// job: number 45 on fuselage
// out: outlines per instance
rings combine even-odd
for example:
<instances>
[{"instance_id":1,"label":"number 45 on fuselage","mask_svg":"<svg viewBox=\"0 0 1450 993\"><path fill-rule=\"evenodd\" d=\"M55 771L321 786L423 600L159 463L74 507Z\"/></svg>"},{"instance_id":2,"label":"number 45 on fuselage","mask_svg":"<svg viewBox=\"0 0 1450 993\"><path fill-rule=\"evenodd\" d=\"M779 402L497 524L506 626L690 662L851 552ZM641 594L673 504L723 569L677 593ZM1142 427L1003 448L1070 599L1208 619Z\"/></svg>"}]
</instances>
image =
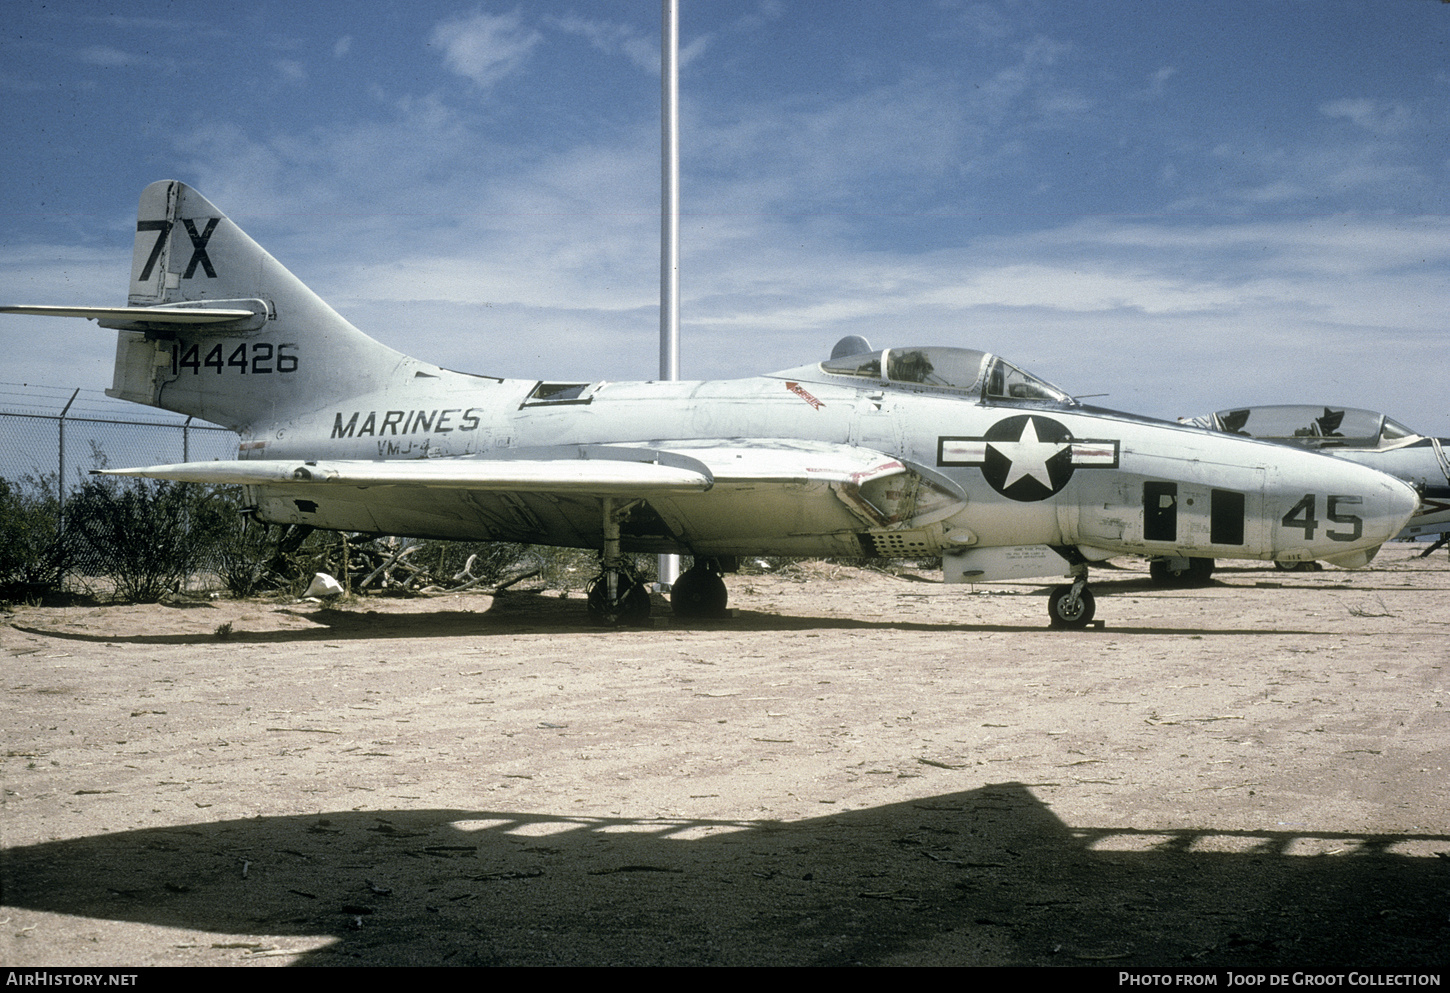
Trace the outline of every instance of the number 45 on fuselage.
<instances>
[{"instance_id":1,"label":"number 45 on fuselage","mask_svg":"<svg viewBox=\"0 0 1450 993\"><path fill-rule=\"evenodd\" d=\"M251 512L268 523L380 534L599 548L602 572L589 588L589 610L601 622L630 622L648 614L650 599L624 553L680 552L695 558L671 592L675 613L698 616L723 611L727 594L721 574L737 556L942 556L947 582L1061 576L1048 601L1054 626L1086 625L1095 611L1086 580L1089 563L1124 554L1365 564L1416 510L1416 491L1386 474L1326 456L1080 405L1063 392L989 353L953 347L870 348L861 338L844 339L828 360L747 379L693 382L564 382L502 379L449 371L386 347L350 325L196 191L176 181L150 185L141 195L127 307L6 307L5 312L92 318L118 332L112 396L192 415L235 430L242 436L238 460L109 470L110 474L244 486Z\"/></svg>"}]
</instances>

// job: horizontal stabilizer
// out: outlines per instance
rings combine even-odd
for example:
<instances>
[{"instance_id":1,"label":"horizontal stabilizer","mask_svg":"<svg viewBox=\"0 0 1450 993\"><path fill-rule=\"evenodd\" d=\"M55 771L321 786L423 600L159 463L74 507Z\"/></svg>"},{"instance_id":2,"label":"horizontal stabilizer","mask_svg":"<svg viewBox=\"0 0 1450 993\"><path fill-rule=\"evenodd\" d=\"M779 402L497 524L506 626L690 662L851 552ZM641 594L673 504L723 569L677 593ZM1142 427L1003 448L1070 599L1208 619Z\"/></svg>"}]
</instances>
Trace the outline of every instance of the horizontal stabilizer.
<instances>
[{"instance_id":1,"label":"horizontal stabilizer","mask_svg":"<svg viewBox=\"0 0 1450 993\"><path fill-rule=\"evenodd\" d=\"M265 305L259 301L226 301L232 303L254 305L246 309L201 306L185 307L79 307L57 306L0 306L0 313L58 317L82 318L96 321L103 327L124 330L157 330L176 327L211 326L211 330L254 330L262 326L267 317Z\"/></svg>"}]
</instances>

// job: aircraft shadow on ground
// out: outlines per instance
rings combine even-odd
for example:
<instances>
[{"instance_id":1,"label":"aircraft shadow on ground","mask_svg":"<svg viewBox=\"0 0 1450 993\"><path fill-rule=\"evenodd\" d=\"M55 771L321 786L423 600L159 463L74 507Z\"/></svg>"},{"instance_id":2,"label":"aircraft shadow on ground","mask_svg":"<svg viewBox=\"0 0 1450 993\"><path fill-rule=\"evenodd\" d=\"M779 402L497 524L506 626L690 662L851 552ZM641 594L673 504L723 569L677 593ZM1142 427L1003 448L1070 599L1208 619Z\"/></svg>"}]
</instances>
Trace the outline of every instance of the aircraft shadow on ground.
<instances>
[{"instance_id":1,"label":"aircraft shadow on ground","mask_svg":"<svg viewBox=\"0 0 1450 993\"><path fill-rule=\"evenodd\" d=\"M1143 831L1071 827L1061 822L1023 784L1004 784L791 823L613 819L479 810L392 810L267 817L140 830L6 849L0 871L8 907L235 935L334 939L300 958L299 964L1032 964L1150 966L1442 969L1449 931L1444 903L1450 860L1393 854L1405 836L1354 836L1312 831ZM1340 854L1294 855L1305 844L1342 849ZM1450 836L1410 839L1450 846Z\"/></svg>"},{"instance_id":2,"label":"aircraft shadow on ground","mask_svg":"<svg viewBox=\"0 0 1450 993\"><path fill-rule=\"evenodd\" d=\"M158 634L118 635L101 630L58 630L16 623L10 625L16 631L81 642L150 645L215 644L222 640L240 644L289 644L327 640L389 638L483 637L527 633L626 633L637 629L603 627L590 623L583 599L523 592L498 595L486 611L434 610L410 613L300 606L283 611L313 623L314 627L286 630L248 631L243 624L232 627L223 638L214 631ZM1013 624L776 614L764 611L734 610L729 617L685 620L673 618L666 600L656 593L652 624L668 628L739 631L856 630L1007 633L1039 632L1048 628L1044 595L1011 594L1021 605L1024 623ZM1121 621L1114 618L1111 598L1099 600L1099 617L1106 615L1104 630L1117 634L1248 635L1314 635L1321 631L1288 627L1216 628L1131 625L1133 607L1123 605ZM1135 592L1126 583L1120 593Z\"/></svg>"}]
</instances>

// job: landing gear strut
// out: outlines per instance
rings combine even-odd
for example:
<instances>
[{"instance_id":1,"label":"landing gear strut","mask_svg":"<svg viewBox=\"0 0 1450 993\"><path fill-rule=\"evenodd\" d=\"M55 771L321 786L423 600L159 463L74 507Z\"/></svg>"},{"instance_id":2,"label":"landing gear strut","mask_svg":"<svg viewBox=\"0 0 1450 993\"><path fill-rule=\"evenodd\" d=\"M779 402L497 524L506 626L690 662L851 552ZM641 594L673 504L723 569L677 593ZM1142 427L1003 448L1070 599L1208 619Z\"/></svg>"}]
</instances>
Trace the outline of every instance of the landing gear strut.
<instances>
[{"instance_id":1,"label":"landing gear strut","mask_svg":"<svg viewBox=\"0 0 1450 993\"><path fill-rule=\"evenodd\" d=\"M682 618L709 618L726 616L727 591L718 559L696 559L694 565L678 577L671 590L671 605L675 615Z\"/></svg>"},{"instance_id":2,"label":"landing gear strut","mask_svg":"<svg viewBox=\"0 0 1450 993\"><path fill-rule=\"evenodd\" d=\"M1426 558L1434 552L1450 543L1450 534L1440 538L1419 554L1418 558Z\"/></svg>"},{"instance_id":3,"label":"landing gear strut","mask_svg":"<svg viewBox=\"0 0 1450 993\"><path fill-rule=\"evenodd\" d=\"M1049 608L1050 626L1054 628L1083 628L1092 620L1095 612L1095 598L1086 585L1087 578L1085 573L1076 577L1072 584L1055 586L1049 594Z\"/></svg>"},{"instance_id":4,"label":"landing gear strut","mask_svg":"<svg viewBox=\"0 0 1450 993\"><path fill-rule=\"evenodd\" d=\"M603 521L604 545L601 557L601 574L591 581L586 590L588 614L594 623L604 625L637 625L645 623L650 613L651 603L647 588L629 566L621 552L620 527L639 500L621 504L613 498L606 497L603 501Z\"/></svg>"}]
</instances>

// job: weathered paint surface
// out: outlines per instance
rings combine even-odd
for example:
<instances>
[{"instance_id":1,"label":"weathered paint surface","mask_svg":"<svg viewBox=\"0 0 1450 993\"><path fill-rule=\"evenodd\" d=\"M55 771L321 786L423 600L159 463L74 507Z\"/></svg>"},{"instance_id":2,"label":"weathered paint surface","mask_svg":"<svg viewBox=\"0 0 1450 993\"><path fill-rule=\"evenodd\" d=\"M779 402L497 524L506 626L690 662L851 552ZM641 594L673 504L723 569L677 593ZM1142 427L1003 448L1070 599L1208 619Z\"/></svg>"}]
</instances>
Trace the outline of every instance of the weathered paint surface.
<instances>
[{"instance_id":1,"label":"weathered paint surface","mask_svg":"<svg viewBox=\"0 0 1450 993\"><path fill-rule=\"evenodd\" d=\"M697 556L890 554L946 556L948 579L1061 568L1120 554L1356 562L1402 529L1418 501L1411 487L1371 468L1307 451L1087 407L994 355L961 348L894 348L851 355L740 381L577 383L505 380L452 372L386 348L347 323L201 195L180 183L162 181L141 195L128 312L69 310L119 330L114 395L211 420L241 432L238 462L120 470L133 475L242 483L264 520L326 528L448 538L495 539L600 547L615 532L626 550L687 552Z\"/></svg>"}]
</instances>

